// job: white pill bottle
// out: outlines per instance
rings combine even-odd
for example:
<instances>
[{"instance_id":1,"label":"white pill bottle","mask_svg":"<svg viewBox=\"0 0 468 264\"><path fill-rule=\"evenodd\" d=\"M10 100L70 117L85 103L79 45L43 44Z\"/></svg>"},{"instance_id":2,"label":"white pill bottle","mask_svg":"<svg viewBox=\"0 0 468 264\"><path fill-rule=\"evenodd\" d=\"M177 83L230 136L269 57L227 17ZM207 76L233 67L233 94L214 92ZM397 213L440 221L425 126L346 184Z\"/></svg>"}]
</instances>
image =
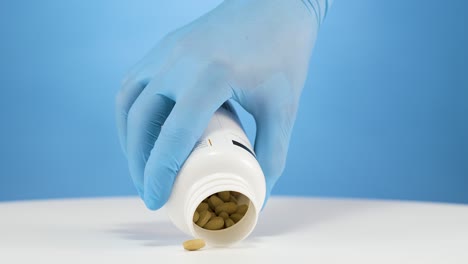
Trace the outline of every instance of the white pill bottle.
<instances>
[{"instance_id":1,"label":"white pill bottle","mask_svg":"<svg viewBox=\"0 0 468 264\"><path fill-rule=\"evenodd\" d=\"M265 179L260 166L256 159L253 149L244 131L237 115L232 105L227 101L216 111L204 133L185 162L176 178L171 195L165 206L167 212L172 222L182 231L196 238L202 238L211 246L226 246L241 241L251 233L256 225L260 211L264 203L266 191ZM242 219L234 225L228 228L214 231L201 228L192 221L197 207L203 200L213 194L222 191L234 191L241 194L237 204L249 204L248 210Z\"/></svg>"}]
</instances>

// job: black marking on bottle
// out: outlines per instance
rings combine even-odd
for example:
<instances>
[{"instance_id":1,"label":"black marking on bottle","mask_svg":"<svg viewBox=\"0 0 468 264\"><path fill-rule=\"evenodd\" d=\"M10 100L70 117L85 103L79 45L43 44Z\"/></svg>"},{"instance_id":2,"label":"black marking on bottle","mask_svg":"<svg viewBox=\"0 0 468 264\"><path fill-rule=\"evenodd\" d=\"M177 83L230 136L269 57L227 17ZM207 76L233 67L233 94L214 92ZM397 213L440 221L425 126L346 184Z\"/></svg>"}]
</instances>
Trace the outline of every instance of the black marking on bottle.
<instances>
[{"instance_id":1,"label":"black marking on bottle","mask_svg":"<svg viewBox=\"0 0 468 264\"><path fill-rule=\"evenodd\" d=\"M233 140L232 141L232 142L234 145L239 147L247 151L256 158L255 154L247 147L241 143L237 141Z\"/></svg>"}]
</instances>

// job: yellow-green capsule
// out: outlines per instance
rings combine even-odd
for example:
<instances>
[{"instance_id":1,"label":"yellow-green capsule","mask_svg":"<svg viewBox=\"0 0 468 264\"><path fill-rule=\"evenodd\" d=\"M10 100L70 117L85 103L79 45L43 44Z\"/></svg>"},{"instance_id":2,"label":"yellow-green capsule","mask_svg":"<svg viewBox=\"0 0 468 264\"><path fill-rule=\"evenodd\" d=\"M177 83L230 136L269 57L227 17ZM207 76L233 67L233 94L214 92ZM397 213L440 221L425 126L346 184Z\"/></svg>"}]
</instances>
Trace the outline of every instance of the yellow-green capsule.
<instances>
[{"instance_id":1,"label":"yellow-green capsule","mask_svg":"<svg viewBox=\"0 0 468 264\"><path fill-rule=\"evenodd\" d=\"M248 209L248 205L246 204L241 204L243 205L239 205L236 211L236 213L243 215L245 215L245 213L246 213Z\"/></svg>"},{"instance_id":2,"label":"yellow-green capsule","mask_svg":"<svg viewBox=\"0 0 468 264\"><path fill-rule=\"evenodd\" d=\"M196 210L193 216L193 222L197 222L199 218L199 214Z\"/></svg>"},{"instance_id":3,"label":"yellow-green capsule","mask_svg":"<svg viewBox=\"0 0 468 264\"><path fill-rule=\"evenodd\" d=\"M195 239L191 240L188 240L183 243L183 248L189 251L194 251L203 248L205 245L205 241L202 239Z\"/></svg>"},{"instance_id":4,"label":"yellow-green capsule","mask_svg":"<svg viewBox=\"0 0 468 264\"><path fill-rule=\"evenodd\" d=\"M233 202L226 202L228 203L223 203L218 205L215 209L215 211L218 215L222 212L225 212L229 214L235 213L237 209L237 204Z\"/></svg>"},{"instance_id":5,"label":"yellow-green capsule","mask_svg":"<svg viewBox=\"0 0 468 264\"><path fill-rule=\"evenodd\" d=\"M208 210L209 206L208 203L203 202L199 204L196 210L196 211L200 213L200 212Z\"/></svg>"},{"instance_id":6,"label":"yellow-green capsule","mask_svg":"<svg viewBox=\"0 0 468 264\"><path fill-rule=\"evenodd\" d=\"M235 223L232 219L228 218L229 219L225 219L225 223L223 224L225 224L225 228L228 228L234 225Z\"/></svg>"},{"instance_id":7,"label":"yellow-green capsule","mask_svg":"<svg viewBox=\"0 0 468 264\"><path fill-rule=\"evenodd\" d=\"M236 213L232 214L231 213L230 218L236 223L240 221L242 219L243 215Z\"/></svg>"},{"instance_id":8,"label":"yellow-green capsule","mask_svg":"<svg viewBox=\"0 0 468 264\"><path fill-rule=\"evenodd\" d=\"M212 215L210 214L212 213L206 210L199 213L199 218L196 224L201 227L204 227L206 224L210 219Z\"/></svg>"},{"instance_id":9,"label":"yellow-green capsule","mask_svg":"<svg viewBox=\"0 0 468 264\"><path fill-rule=\"evenodd\" d=\"M225 202L229 202L230 200L230 195L231 197L230 191L222 191L224 192L219 192L218 195L219 198Z\"/></svg>"},{"instance_id":10,"label":"yellow-green capsule","mask_svg":"<svg viewBox=\"0 0 468 264\"><path fill-rule=\"evenodd\" d=\"M219 213L219 215L217 216L221 217L226 220L227 219L229 218L229 214L228 213L223 211L224 212Z\"/></svg>"},{"instance_id":11,"label":"yellow-green capsule","mask_svg":"<svg viewBox=\"0 0 468 264\"><path fill-rule=\"evenodd\" d=\"M204 225L203 229L204 228L210 230L218 230L224 227L224 219L221 217L215 217L211 219Z\"/></svg>"},{"instance_id":12,"label":"yellow-green capsule","mask_svg":"<svg viewBox=\"0 0 468 264\"><path fill-rule=\"evenodd\" d=\"M232 195L231 194L230 201L231 202L233 202L237 204L238 202L236 197Z\"/></svg>"},{"instance_id":13,"label":"yellow-green capsule","mask_svg":"<svg viewBox=\"0 0 468 264\"><path fill-rule=\"evenodd\" d=\"M214 210L215 210L215 208L219 205L223 203L223 202L218 196L214 195L213 195L209 198L208 203L209 204L211 209Z\"/></svg>"}]
</instances>

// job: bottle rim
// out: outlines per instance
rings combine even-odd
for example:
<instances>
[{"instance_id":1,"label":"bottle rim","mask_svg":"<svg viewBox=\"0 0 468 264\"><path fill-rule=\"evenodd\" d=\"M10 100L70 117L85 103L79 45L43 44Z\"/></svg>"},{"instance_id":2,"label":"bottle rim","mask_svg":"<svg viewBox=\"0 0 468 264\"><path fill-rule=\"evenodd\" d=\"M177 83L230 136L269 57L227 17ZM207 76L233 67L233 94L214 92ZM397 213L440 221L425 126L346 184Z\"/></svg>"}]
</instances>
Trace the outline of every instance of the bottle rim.
<instances>
[{"instance_id":1,"label":"bottle rim","mask_svg":"<svg viewBox=\"0 0 468 264\"><path fill-rule=\"evenodd\" d=\"M255 196L253 190L243 178L235 174L229 173L215 173L205 177L200 181L193 185L187 194L184 212L184 216L187 227L192 236L204 239L210 244L214 246L223 246L236 243L244 239L252 232L256 225L261 206L257 201L262 200ZM245 196L248 200L249 208L243 219L231 227L223 230L213 231L208 230L198 227L192 220L196 209L203 200L212 194L226 190L238 192ZM222 234L229 230L229 234Z\"/></svg>"}]
</instances>

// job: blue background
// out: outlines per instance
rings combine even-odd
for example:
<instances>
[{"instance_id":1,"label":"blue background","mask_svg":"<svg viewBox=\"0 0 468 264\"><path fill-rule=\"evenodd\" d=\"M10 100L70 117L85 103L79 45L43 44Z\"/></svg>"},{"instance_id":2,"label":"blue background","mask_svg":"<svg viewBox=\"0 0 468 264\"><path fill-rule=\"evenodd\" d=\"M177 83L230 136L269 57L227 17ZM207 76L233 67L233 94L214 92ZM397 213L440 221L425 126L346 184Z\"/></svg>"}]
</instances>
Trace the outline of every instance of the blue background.
<instances>
[{"instance_id":1,"label":"blue background","mask_svg":"<svg viewBox=\"0 0 468 264\"><path fill-rule=\"evenodd\" d=\"M308 82L304 90L289 152L287 167L273 194L425 200L468 203L468 20L468 1L402 0L336 0L320 32L311 62ZM2 0L0 4L0 200L93 196L132 195L136 194L118 143L114 115L114 98L125 72L138 60L166 33L189 22L215 6L220 0L189 1L175 0L114 1ZM246 114L241 113L250 137L254 130L252 119Z\"/></svg>"}]
</instances>

